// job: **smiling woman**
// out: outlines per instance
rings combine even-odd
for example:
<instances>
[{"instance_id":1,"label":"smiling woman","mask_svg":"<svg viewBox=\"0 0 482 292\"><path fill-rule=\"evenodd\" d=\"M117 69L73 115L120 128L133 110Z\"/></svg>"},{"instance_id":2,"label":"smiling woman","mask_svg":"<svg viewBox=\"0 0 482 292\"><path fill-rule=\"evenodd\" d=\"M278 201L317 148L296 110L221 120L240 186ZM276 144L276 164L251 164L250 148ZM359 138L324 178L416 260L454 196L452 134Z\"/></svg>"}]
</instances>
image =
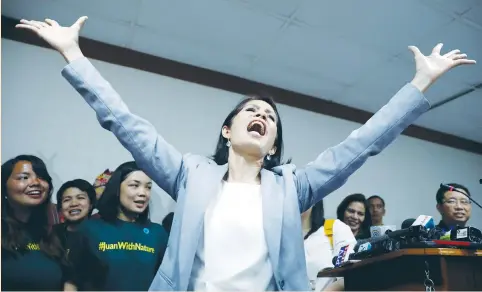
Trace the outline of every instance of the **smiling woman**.
<instances>
[{"instance_id":1,"label":"smiling woman","mask_svg":"<svg viewBox=\"0 0 482 292\"><path fill-rule=\"evenodd\" d=\"M431 107L423 94L439 77L456 66L476 63L456 49L441 55L442 44L436 45L429 56L425 56L414 46L408 47L414 55L416 66L414 79L398 91L383 108L362 126L353 132L341 143L323 152L312 162L301 168L281 163L282 141L281 120L274 103L269 98L249 97L229 113L221 128L214 159L189 154L183 155L160 135L151 123L132 113L119 95L84 56L78 44L79 32L88 17L80 17L73 25L65 27L50 19L43 21L21 20L17 27L31 31L46 41L63 56L68 63L61 73L94 110L102 127L112 132L133 157L140 168L177 202L166 256L151 285L150 290L247 290L251 291L274 290L309 290L309 281L307 276L300 218L301 214L340 186L372 156L377 155L400 135L405 129ZM103 242L99 249L108 250L117 246Z\"/></svg>"},{"instance_id":2,"label":"smiling woman","mask_svg":"<svg viewBox=\"0 0 482 292\"><path fill-rule=\"evenodd\" d=\"M93 209L96 204L96 193L94 187L88 182L82 179L76 179L64 183L57 192L57 209L64 216L66 228L70 230L75 230L77 225L81 223L85 219L91 216Z\"/></svg>"},{"instance_id":3,"label":"smiling woman","mask_svg":"<svg viewBox=\"0 0 482 292\"><path fill-rule=\"evenodd\" d=\"M1 284L2 290L9 291L29 290L37 291L41 290L58 291L63 290L65 284L73 281L72 274L57 233L51 230L48 223L47 207L51 197L53 188L52 180L43 161L38 157L30 155L21 155L2 163L1 175L2 185L2 265Z\"/></svg>"},{"instance_id":4,"label":"smiling woman","mask_svg":"<svg viewBox=\"0 0 482 292\"><path fill-rule=\"evenodd\" d=\"M75 277L75 285L77 290L86 291L98 290L102 289L105 276L106 267L90 249L85 238L78 236L77 231L79 225L85 220L89 218L96 202L96 194L93 186L88 182L82 179L74 179L63 184L57 192L57 209L64 217L66 222L52 226L59 236L62 244L67 253L67 257L72 267L73 274Z\"/></svg>"},{"instance_id":5,"label":"smiling woman","mask_svg":"<svg viewBox=\"0 0 482 292\"><path fill-rule=\"evenodd\" d=\"M368 207L368 202L363 194L351 194L344 199L339 205L337 209L337 219L338 219L348 225L353 233L356 239L364 239L370 237L370 226L372 225L372 221L370 213Z\"/></svg>"},{"instance_id":6,"label":"smiling woman","mask_svg":"<svg viewBox=\"0 0 482 292\"><path fill-rule=\"evenodd\" d=\"M167 242L167 233L161 225L149 221L149 202L151 193L152 181L134 162L126 162L118 167L113 173L107 184L98 206L100 219L85 220L79 226L78 230L81 235L78 239L87 241L88 249L94 251L95 255L108 268L104 278L97 277L93 282L95 289L88 290L122 290L143 291L147 290L163 258ZM91 185L90 197L95 197L95 191ZM89 274L83 279L94 279ZM92 268L96 268L96 265L92 264Z\"/></svg>"}]
</instances>

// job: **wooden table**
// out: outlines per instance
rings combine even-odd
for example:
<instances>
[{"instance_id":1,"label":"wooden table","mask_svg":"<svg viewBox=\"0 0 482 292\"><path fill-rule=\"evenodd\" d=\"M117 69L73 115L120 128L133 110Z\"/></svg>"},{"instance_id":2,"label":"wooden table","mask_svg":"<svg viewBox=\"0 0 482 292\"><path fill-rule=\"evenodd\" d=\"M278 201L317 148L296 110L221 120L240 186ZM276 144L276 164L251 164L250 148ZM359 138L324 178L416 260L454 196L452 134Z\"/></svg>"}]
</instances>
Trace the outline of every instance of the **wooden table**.
<instances>
[{"instance_id":1,"label":"wooden table","mask_svg":"<svg viewBox=\"0 0 482 292\"><path fill-rule=\"evenodd\" d=\"M356 290L361 291L391 291L395 290L402 291L425 291L424 281L428 264L429 277L433 281L436 291L461 290L482 290L482 250L455 249L449 248L414 248L405 249L362 260L362 261L338 268L320 272L317 277L345 277L345 290L350 291Z\"/></svg>"}]
</instances>

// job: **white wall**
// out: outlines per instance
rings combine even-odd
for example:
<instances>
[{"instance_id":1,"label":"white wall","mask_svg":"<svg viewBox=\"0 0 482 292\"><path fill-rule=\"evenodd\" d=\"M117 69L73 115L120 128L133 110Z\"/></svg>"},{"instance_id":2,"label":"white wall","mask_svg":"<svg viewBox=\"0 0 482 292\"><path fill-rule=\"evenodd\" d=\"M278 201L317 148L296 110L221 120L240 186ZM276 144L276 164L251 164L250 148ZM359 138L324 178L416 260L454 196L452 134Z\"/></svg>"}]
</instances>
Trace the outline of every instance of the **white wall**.
<instances>
[{"instance_id":1,"label":"white wall","mask_svg":"<svg viewBox=\"0 0 482 292\"><path fill-rule=\"evenodd\" d=\"M65 181L75 178L82 178L92 181L96 175L108 167L113 169L123 162L132 159L112 134L102 129L98 124L93 111L59 74L65 61L54 51L2 39L2 162L18 154L33 153L45 159L53 176L56 189ZM337 206L345 195L355 192L361 192L367 195L377 194L385 198L387 211L386 222L398 225L405 219L422 214L434 215L438 221L439 216L435 208L435 192L441 182L457 182L468 186L478 201L482 201L482 186L477 183L482 176L482 156L469 153L402 136L381 154L371 159L341 188L324 199L327 217L335 216ZM208 155L212 154L221 124L227 114L242 96L228 92L94 60L94 64L121 95L132 111L152 122L164 137L181 151ZM279 108L285 132L285 154L292 157L296 165L302 165L314 158L323 150L343 140L358 124L286 106L280 104ZM154 220L160 221L173 206L172 200L157 187L154 202ZM470 224L482 228L482 211L474 205Z\"/></svg>"}]
</instances>

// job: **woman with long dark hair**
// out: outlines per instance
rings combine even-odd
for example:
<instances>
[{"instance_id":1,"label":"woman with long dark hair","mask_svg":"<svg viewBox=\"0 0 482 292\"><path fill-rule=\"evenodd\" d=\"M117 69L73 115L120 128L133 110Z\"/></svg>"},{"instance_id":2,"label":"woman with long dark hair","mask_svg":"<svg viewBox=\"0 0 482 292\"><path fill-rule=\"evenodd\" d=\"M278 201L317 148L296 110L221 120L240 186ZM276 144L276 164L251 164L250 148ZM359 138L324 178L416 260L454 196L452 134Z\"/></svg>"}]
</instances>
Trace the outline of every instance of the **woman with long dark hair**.
<instances>
[{"instance_id":1,"label":"woman with long dark hair","mask_svg":"<svg viewBox=\"0 0 482 292\"><path fill-rule=\"evenodd\" d=\"M323 200L319 202L302 214L302 220L306 261L308 276L313 291L324 291L343 290L344 285L343 278L327 278L329 277L317 278L318 272L324 269L333 267L332 259L337 256L341 248L347 246L351 246L350 251L355 246L356 240L348 225L337 219L325 219L324 214L324 209Z\"/></svg>"},{"instance_id":2,"label":"woman with long dark hair","mask_svg":"<svg viewBox=\"0 0 482 292\"><path fill-rule=\"evenodd\" d=\"M348 196L341 202L337 208L337 218L349 226L354 235L356 239L365 239L370 237L370 228L372 224L371 215L370 215L368 203L364 195L358 193L356 194L352 194Z\"/></svg>"},{"instance_id":3,"label":"woman with long dark hair","mask_svg":"<svg viewBox=\"0 0 482 292\"><path fill-rule=\"evenodd\" d=\"M2 262L1 285L3 291L61 291L73 284L73 276L66 255L58 236L52 229L48 222L48 215L47 210L53 190L52 179L44 162L38 157L31 155L20 155L3 163L1 172L2 194Z\"/></svg>"},{"instance_id":4,"label":"woman with long dark hair","mask_svg":"<svg viewBox=\"0 0 482 292\"><path fill-rule=\"evenodd\" d=\"M269 97L251 96L239 103L221 124L217 147L213 159L195 155L183 155L163 139L151 123L130 112L120 96L83 55L78 44L79 31L88 17L80 17L71 27L63 27L53 20L37 21L21 20L17 27L34 32L62 54L68 64L61 73L95 111L101 125L113 133L134 158L143 171L177 202L166 255L150 289L155 290L307 290L308 286L300 219L301 214L344 183L371 156L378 154L431 106L422 93L445 72L458 65L475 63L457 50L441 55L441 44L437 45L430 56L425 56L415 47L410 47L415 56L416 72L414 79L393 96L387 104L360 128L351 133L345 141L325 151L303 169L282 162L283 143L281 121L274 101Z\"/></svg>"},{"instance_id":5,"label":"woman with long dark hair","mask_svg":"<svg viewBox=\"0 0 482 292\"><path fill-rule=\"evenodd\" d=\"M167 244L168 234L161 225L151 222L149 218L149 203L151 194L152 180L139 168L135 162L127 162L120 165L112 174L98 203L100 219L93 219L85 221L79 226L79 232L88 242L90 250L94 250L96 255L106 267L106 274L102 286L97 290L121 291L146 291L149 287L163 258Z\"/></svg>"}]
</instances>

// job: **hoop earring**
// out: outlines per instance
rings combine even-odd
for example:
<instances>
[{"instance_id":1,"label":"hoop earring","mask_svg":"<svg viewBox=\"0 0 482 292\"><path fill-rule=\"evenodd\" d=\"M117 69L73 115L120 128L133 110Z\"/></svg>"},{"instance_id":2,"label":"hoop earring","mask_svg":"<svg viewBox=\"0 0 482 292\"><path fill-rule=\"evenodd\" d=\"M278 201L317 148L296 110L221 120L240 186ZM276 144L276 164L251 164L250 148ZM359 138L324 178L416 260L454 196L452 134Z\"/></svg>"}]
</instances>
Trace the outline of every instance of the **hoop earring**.
<instances>
[{"instance_id":1,"label":"hoop earring","mask_svg":"<svg viewBox=\"0 0 482 292\"><path fill-rule=\"evenodd\" d=\"M268 154L266 157L267 160L269 161L271 159L271 155Z\"/></svg>"},{"instance_id":2,"label":"hoop earring","mask_svg":"<svg viewBox=\"0 0 482 292\"><path fill-rule=\"evenodd\" d=\"M231 143L229 139L226 143L226 146L229 148L231 145Z\"/></svg>"}]
</instances>

